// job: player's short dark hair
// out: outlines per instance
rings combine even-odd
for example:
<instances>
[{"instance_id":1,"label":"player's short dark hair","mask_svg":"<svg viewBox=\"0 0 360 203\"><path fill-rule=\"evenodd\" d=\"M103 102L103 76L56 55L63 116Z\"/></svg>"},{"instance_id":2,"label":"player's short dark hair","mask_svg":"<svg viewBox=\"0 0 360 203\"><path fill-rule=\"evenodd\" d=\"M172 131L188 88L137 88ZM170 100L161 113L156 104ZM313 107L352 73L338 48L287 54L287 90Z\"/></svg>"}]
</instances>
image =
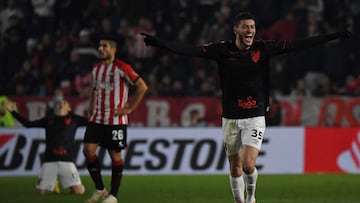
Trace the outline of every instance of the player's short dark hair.
<instances>
[{"instance_id":1,"label":"player's short dark hair","mask_svg":"<svg viewBox=\"0 0 360 203\"><path fill-rule=\"evenodd\" d=\"M102 35L99 39L99 41L102 40L110 41L110 45L113 47L117 48L118 40L118 38L116 36L108 34L106 34Z\"/></svg>"},{"instance_id":2,"label":"player's short dark hair","mask_svg":"<svg viewBox=\"0 0 360 203\"><path fill-rule=\"evenodd\" d=\"M235 16L234 21L234 25L238 25L240 22L240 21L244 20L248 20L250 19L255 21L256 23L256 21L255 17L250 13L246 12L244 13L240 13Z\"/></svg>"}]
</instances>

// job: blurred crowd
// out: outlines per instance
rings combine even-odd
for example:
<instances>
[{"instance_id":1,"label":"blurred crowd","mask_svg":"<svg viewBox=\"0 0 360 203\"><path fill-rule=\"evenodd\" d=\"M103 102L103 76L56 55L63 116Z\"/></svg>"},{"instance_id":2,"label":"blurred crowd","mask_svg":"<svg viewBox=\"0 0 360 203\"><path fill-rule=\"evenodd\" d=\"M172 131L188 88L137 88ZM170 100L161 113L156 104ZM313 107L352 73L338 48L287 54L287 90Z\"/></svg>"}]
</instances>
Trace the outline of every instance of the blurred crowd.
<instances>
[{"instance_id":1,"label":"blurred crowd","mask_svg":"<svg viewBox=\"0 0 360 203\"><path fill-rule=\"evenodd\" d=\"M283 39L290 40L330 33L347 29L354 33L353 39L340 42L336 41L304 51L279 57L271 61L271 91L274 96L281 95L301 98L311 96L323 97L329 95L360 96L360 56L358 35L360 27L360 1L356 0L173 0L159 0L155 1L143 0L91 0L87 1L73 0L2 0L0 4L0 95L25 96L51 96L60 89L67 96L77 96L86 98L91 84L91 75L92 66L97 60L97 42L100 35L109 33L117 36L119 40L118 57L132 65L149 85L148 96L217 96L221 95L217 73L217 66L215 62L201 59L184 57L145 46L139 33L144 32L169 40L201 45L226 39L234 39L232 28L232 19L239 12L252 12L257 18L257 38L278 40Z\"/></svg>"}]
</instances>

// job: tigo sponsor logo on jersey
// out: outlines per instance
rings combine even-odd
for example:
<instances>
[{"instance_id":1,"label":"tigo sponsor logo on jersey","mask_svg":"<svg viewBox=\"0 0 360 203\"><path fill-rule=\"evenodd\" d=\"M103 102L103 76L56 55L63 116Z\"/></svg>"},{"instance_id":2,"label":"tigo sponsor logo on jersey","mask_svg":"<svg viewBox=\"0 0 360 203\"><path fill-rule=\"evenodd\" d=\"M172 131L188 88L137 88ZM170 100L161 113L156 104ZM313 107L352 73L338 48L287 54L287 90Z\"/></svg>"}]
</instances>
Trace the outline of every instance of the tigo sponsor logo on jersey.
<instances>
[{"instance_id":1,"label":"tigo sponsor logo on jersey","mask_svg":"<svg viewBox=\"0 0 360 203\"><path fill-rule=\"evenodd\" d=\"M252 96L248 96L246 99L246 101L242 100L243 99L238 99L238 106L243 109L247 109L256 108L257 106L257 101L255 99L254 100Z\"/></svg>"}]
</instances>

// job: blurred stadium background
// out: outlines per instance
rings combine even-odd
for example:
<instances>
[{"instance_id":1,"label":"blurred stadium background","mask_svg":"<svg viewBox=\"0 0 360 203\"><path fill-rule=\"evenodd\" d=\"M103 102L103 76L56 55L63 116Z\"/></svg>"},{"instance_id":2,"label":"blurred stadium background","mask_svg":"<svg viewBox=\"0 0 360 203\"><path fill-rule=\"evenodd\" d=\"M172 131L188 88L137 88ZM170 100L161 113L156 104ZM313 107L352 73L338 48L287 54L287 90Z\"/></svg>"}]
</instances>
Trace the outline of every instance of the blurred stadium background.
<instances>
[{"instance_id":1,"label":"blurred stadium background","mask_svg":"<svg viewBox=\"0 0 360 203\"><path fill-rule=\"evenodd\" d=\"M351 188L359 188L359 184L347 185L345 180L353 174L360 173L360 66L359 36L360 20L360 1L354 0L168 0L149 1L145 0L91 0L87 1L69 0L0 0L0 176L10 176L0 179L0 186L24 184L32 189L39 171L44 145L43 131L36 129L25 129L6 112L2 104L3 99L7 97L18 103L18 111L32 120L43 117L57 95L63 95L70 101L76 114L85 115L88 103L88 92L91 83L90 72L97 59L97 39L101 34L110 33L119 37L118 57L131 64L149 85L149 90L139 109L130 116L130 150L126 152L126 173L135 178L139 175L193 175L200 176L205 174L211 179L212 175L220 175L222 181L212 183L227 188L227 164L221 147L220 110L220 92L216 66L213 62L196 58L188 58L144 46L140 32L157 35L165 39L201 45L213 41L232 39L232 18L239 12L252 12L257 18L257 37L263 39L285 39L290 40L350 29L355 36L350 40L336 41L309 50L274 58L271 62L270 76L272 104L267 120L268 128L262 151L258 161L258 167L265 179L275 174L279 176L268 182L275 182L283 174L293 174L288 180L297 181L297 175L326 173L331 174L323 186L330 182L347 191L334 198L334 202L356 202L359 197ZM84 129L78 129L76 163L88 182L84 167L81 142ZM259 188L260 202L279 202L284 193L278 193L278 200L265 199L269 195L274 194L270 186ZM318 202L334 193L335 189L319 194ZM178 201L165 198L167 202L195 202L189 196ZM224 198L213 202L231 201L229 192L226 188ZM109 161L101 150L105 158L103 165L107 174ZM5 202L19 202L25 199L11 200L9 195ZM291 200L283 202L302 202L302 200ZM159 191L167 190L159 186ZM294 196L300 196L307 191Z\"/></svg>"}]
</instances>

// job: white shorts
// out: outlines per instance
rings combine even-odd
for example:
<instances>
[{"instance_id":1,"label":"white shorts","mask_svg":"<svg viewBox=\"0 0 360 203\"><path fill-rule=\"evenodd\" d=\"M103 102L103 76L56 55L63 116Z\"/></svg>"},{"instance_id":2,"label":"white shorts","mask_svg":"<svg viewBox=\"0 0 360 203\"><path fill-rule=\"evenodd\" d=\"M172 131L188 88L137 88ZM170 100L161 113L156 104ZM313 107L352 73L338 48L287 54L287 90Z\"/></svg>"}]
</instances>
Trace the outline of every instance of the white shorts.
<instances>
[{"instance_id":1,"label":"white shorts","mask_svg":"<svg viewBox=\"0 0 360 203\"><path fill-rule=\"evenodd\" d=\"M260 150L266 125L264 116L257 117L242 119L232 119L222 118L222 125L224 140L224 144L227 155L233 155L238 153L241 149L243 145L248 145L256 148Z\"/></svg>"},{"instance_id":2,"label":"white shorts","mask_svg":"<svg viewBox=\"0 0 360 203\"><path fill-rule=\"evenodd\" d=\"M82 184L80 178L79 174L75 165L73 162L68 162L59 161L55 162L45 162L43 163L36 187L38 189L46 190L51 191L54 189L56 179L58 179L60 182L63 188L69 188L69 187Z\"/></svg>"}]
</instances>

